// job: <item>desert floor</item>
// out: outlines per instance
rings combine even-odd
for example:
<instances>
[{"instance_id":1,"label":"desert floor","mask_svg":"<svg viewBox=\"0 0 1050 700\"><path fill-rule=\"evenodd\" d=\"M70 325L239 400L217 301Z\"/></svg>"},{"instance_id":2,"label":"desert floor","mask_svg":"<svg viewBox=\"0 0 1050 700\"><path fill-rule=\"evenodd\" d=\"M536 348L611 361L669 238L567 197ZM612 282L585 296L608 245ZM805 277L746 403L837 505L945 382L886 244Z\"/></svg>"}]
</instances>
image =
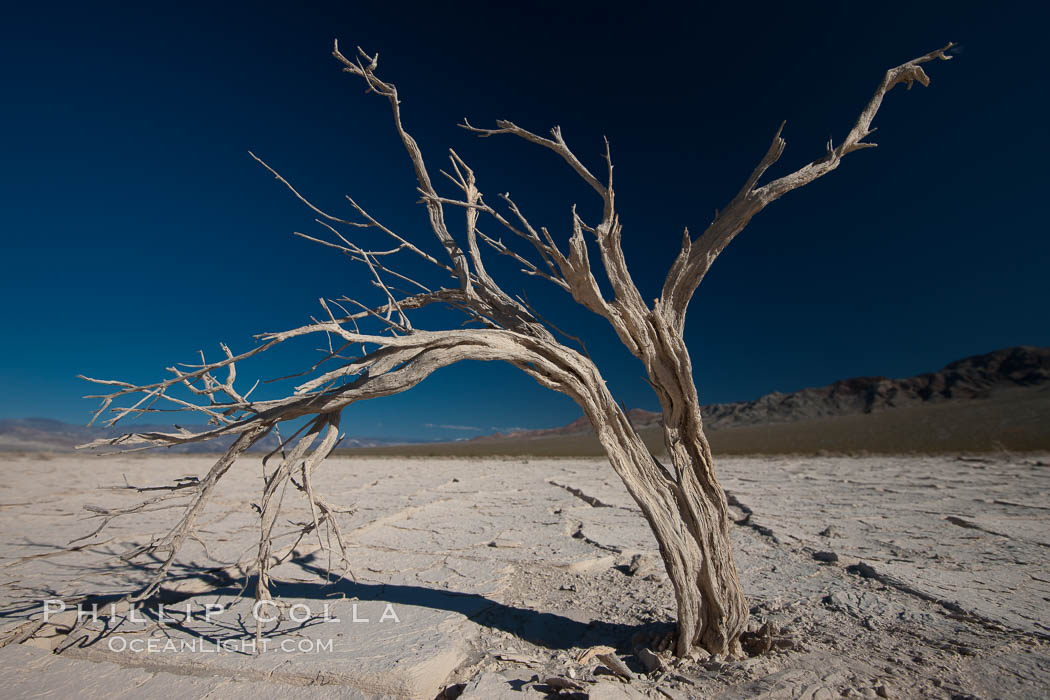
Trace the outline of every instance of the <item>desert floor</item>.
<instances>
[{"instance_id":1,"label":"desert floor","mask_svg":"<svg viewBox=\"0 0 1050 700\"><path fill-rule=\"evenodd\" d=\"M646 523L605 461L597 459L451 459L335 458L322 465L315 483L333 504L353 510L340 520L352 553L352 578L338 579L338 565L309 537L274 571L284 618L264 623L258 639L249 592L229 576L231 563L255 553L262 468L258 458L241 461L226 475L201 521L201 543L191 541L173 567L174 581L161 592L166 609L108 613L108 602L146 579L147 569L113 556L166 531L179 511L154 509L110 524L92 544L74 553L58 553L65 544L99 526L85 506L126 507L154 494L120 487L154 485L205 472L212 460L198 456L0 455L0 686L5 697L436 698L570 697L575 698L825 698L848 697L1032 698L1050 694L1050 458L1004 454L991 457L828 457L724 458L717 465L738 521L733 533L740 576L752 606L753 636L749 658L673 660L657 653L673 618L673 597ZM43 600L100 602L99 617L68 633L77 612L70 608L41 625ZM307 503L293 488L286 494L279 532L311 519ZM616 658L599 654L602 645L616 648Z\"/></svg>"}]
</instances>

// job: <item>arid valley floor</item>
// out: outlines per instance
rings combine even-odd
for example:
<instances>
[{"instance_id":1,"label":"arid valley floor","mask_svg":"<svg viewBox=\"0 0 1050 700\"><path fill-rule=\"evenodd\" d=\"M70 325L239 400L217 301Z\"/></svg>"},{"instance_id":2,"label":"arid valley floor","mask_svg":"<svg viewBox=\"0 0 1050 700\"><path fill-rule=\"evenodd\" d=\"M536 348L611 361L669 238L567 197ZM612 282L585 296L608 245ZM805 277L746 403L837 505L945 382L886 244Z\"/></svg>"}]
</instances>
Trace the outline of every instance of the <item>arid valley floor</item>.
<instances>
[{"instance_id":1,"label":"arid valley floor","mask_svg":"<svg viewBox=\"0 0 1050 700\"><path fill-rule=\"evenodd\" d=\"M604 459L339 457L322 465L317 482L347 513L341 523L352 548L354 580L330 577L316 540L302 540L294 556L276 570L278 599L298 606L264 627L265 651L243 644L255 638L251 598L224 568L257 546L260 463L254 456L234 466L206 514L202 545L191 544L175 566L175 580L162 591L167 621L148 608L138 618L106 617L106 597L129 591L147 575L112 556L161 532L177 512L163 509L110 525L93 545L71 554L56 554L67 542L97 527L85 505L130 505L143 496L122 486L166 483L209 467L208 456L6 455L0 489L1 685L4 697L163 698L492 698L824 698L851 697L1045 698L1050 682L1050 462L1046 455L721 458L717 465L738 521L733 533L740 575L753 609L748 658L673 660L659 649L673 616L673 598L646 524ZM42 600L101 600L99 620L66 634L76 612L67 610L40 627ZM282 523L309 520L309 508L289 492ZM218 603L228 608L206 620L205 605Z\"/></svg>"}]
</instances>

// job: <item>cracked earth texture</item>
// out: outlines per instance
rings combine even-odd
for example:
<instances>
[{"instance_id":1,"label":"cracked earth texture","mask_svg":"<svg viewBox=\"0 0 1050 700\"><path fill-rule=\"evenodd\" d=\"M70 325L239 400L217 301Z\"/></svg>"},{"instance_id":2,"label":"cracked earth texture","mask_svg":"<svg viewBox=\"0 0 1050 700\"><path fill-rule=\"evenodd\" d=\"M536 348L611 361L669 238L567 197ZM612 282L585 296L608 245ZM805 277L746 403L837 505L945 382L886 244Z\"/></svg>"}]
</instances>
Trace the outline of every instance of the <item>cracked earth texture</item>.
<instances>
[{"instance_id":1,"label":"cracked earth texture","mask_svg":"<svg viewBox=\"0 0 1050 700\"><path fill-rule=\"evenodd\" d=\"M163 620L149 607L136 617L105 614L105 601L142 583L147 573L112 556L165 530L178 511L160 510L112 523L92 545L72 554L57 554L65 543L94 529L84 505L131 505L140 495L113 486L161 484L208 469L208 457L4 455L4 481L0 486L0 684L6 696L373 698L795 698L882 697L987 698L1046 697L1050 683L1050 464L1044 456L723 458L717 465L736 520L733 535L739 573L753 610L747 657L672 659L660 648L673 620L673 596L646 523L605 460L498 458L448 459L332 458L317 471L315 486L337 505L354 509L340 520L352 552L353 579L329 573L328 559L305 539L294 557L273 571L284 615L264 624L257 642L250 597L219 572L255 548L262 474L258 460L243 460L227 474L201 522L201 544L189 543L162 595L168 609ZM43 599L102 601L99 618L68 634L72 609L39 624ZM308 522L309 508L288 496L280 523ZM224 611L207 618L205 605L222 605Z\"/></svg>"}]
</instances>

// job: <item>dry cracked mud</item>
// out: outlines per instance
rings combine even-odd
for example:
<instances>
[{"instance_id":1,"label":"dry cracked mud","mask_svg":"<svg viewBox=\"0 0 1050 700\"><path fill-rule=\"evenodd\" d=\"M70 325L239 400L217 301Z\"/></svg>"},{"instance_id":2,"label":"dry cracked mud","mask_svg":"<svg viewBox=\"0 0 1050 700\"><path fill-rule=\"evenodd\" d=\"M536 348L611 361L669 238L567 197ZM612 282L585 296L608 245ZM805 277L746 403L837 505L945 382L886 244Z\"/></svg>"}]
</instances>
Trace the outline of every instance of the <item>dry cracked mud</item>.
<instances>
[{"instance_id":1,"label":"dry cracked mud","mask_svg":"<svg viewBox=\"0 0 1050 700\"><path fill-rule=\"evenodd\" d=\"M142 496L120 486L157 484L204 471L211 463L203 456L131 456L7 455L0 492L0 645L0 684L7 696L389 698L829 698L848 697L1045 698L1050 682L1050 468L1046 456L725 458L718 465L737 522L733 534L741 580L753 608L747 658L672 659L662 648L674 617L673 596L646 524L605 460L498 458L448 459L334 458L320 468L316 486L338 505L353 509L340 522L353 551L352 577L345 577L306 539L291 558L275 570L277 607L260 610L269 620L256 630L251 599L228 571L256 545L261 468L255 459L234 466L205 514L201 541L187 546L161 596L162 612L152 603L136 614L107 613L107 603L144 580L147 572L114 556L164 530L177 512L163 509L113 523L93 543L74 553L60 553L67 542L97 527L84 505L129 505ZM42 620L43 600L99 603L99 615L70 632L74 608ZM281 522L309 520L306 503L286 503Z\"/></svg>"}]
</instances>

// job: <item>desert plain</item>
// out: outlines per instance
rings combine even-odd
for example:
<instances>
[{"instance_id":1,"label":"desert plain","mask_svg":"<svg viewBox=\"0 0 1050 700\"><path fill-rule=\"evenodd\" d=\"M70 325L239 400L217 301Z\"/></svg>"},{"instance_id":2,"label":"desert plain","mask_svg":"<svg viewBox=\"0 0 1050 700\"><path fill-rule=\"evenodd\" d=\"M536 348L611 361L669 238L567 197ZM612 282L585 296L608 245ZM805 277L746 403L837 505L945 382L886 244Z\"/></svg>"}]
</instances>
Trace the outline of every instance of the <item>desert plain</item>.
<instances>
[{"instance_id":1,"label":"desert plain","mask_svg":"<svg viewBox=\"0 0 1050 700\"><path fill-rule=\"evenodd\" d=\"M329 558L318 539L279 540L290 552L275 572L277 605L257 610L236 565L258 547L258 516L253 507L263 481L259 457L236 463L205 513L200 540L185 547L159 597L135 612L107 605L145 580L149 562L124 562L117 555L166 531L179 511L157 510L114 522L74 553L63 548L100 525L89 508L129 506L149 495L132 489L203 473L215 458L203 455L2 454L4 480L0 486L0 686L5 697L164 698L544 698L836 698L840 697L1045 698L1050 681L1050 456L1001 452L968 455L724 457L716 463L734 513L733 538L739 574L752 609L743 658L672 658L664 648L674 617L673 595L648 526L604 458L338 456L324 463L315 481L344 512L340 524L353 554L349 573ZM281 516L289 531L310 518L307 501L289 492Z\"/></svg>"}]
</instances>

